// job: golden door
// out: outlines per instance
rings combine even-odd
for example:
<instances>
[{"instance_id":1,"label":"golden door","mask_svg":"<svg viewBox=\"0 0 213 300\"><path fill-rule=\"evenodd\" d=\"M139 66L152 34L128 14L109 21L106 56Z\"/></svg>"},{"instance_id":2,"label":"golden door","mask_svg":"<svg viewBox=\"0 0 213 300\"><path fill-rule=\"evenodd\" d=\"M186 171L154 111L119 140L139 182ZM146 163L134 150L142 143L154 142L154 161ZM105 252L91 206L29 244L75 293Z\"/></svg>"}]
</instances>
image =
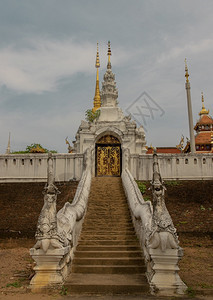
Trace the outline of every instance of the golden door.
<instances>
[{"instance_id":1,"label":"golden door","mask_svg":"<svg viewBox=\"0 0 213 300\"><path fill-rule=\"evenodd\" d=\"M104 145L105 146L99 145L97 145L97 176L120 176L120 163L121 151L120 146Z\"/></svg>"}]
</instances>

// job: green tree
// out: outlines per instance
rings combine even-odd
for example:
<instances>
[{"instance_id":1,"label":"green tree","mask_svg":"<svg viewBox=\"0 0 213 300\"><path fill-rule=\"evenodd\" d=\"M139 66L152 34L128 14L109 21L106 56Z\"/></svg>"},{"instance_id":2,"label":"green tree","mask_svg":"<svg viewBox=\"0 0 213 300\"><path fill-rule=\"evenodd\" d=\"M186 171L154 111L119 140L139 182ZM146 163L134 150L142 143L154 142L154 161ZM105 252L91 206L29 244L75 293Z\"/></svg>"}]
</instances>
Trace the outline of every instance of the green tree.
<instances>
[{"instance_id":1,"label":"green tree","mask_svg":"<svg viewBox=\"0 0 213 300\"><path fill-rule=\"evenodd\" d=\"M58 152L55 150L49 150L41 146L43 145L36 143L32 143L32 144L27 146L26 149L27 150L21 151L14 151L10 153L14 154L18 154L35 153L49 153L47 152L56 153Z\"/></svg>"},{"instance_id":2,"label":"green tree","mask_svg":"<svg viewBox=\"0 0 213 300\"><path fill-rule=\"evenodd\" d=\"M100 116L100 110L96 110L95 113L93 110L89 109L88 109L85 114L86 118L86 119L88 122L92 122Z\"/></svg>"}]
</instances>

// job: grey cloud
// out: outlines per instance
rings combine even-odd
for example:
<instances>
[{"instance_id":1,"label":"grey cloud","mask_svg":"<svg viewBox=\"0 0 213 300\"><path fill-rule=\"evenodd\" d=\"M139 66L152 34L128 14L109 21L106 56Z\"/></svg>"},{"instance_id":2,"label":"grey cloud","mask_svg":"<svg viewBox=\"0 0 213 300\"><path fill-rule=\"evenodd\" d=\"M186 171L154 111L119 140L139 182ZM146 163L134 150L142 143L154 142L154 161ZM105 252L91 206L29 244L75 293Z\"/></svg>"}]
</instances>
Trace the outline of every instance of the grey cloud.
<instances>
[{"instance_id":1,"label":"grey cloud","mask_svg":"<svg viewBox=\"0 0 213 300\"><path fill-rule=\"evenodd\" d=\"M92 106L95 86L95 70L94 66L96 47L96 42L100 41L100 53L101 63L100 74L101 80L106 68L106 55L108 38L112 43L112 66L116 76L117 85L119 89L119 102L123 110L144 91L148 92L166 111L165 117L150 124L147 135L147 140L155 145L167 145L174 146L182 133L187 137L188 131L184 78L184 58L187 57L189 66L194 116L194 122L201 107L200 92L204 91L206 105L213 114L212 99L213 92L212 79L212 46L213 8L211 0L201 1L197 0L179 1L168 0L148 1L135 0L131 2L127 0L106 1L38 0L34 1L24 0L9 0L0 2L0 80L1 84L0 95L0 120L1 152L5 151L9 131L12 132L13 149L23 148L38 138L43 145L63 152L67 150L63 139L68 135L72 140L86 110Z\"/></svg>"}]
</instances>

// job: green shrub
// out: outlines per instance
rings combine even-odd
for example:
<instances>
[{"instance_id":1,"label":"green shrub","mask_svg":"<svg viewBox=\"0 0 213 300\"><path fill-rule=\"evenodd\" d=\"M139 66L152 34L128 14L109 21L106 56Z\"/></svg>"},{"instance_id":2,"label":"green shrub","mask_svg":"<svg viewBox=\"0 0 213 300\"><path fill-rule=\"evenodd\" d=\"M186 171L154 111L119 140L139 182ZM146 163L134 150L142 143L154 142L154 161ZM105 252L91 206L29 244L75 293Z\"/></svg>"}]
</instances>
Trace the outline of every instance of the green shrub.
<instances>
[{"instance_id":1,"label":"green shrub","mask_svg":"<svg viewBox=\"0 0 213 300\"><path fill-rule=\"evenodd\" d=\"M92 123L94 120L98 118L100 114L100 110L96 110L95 112L93 111L94 110L88 109L85 114L86 119L87 121Z\"/></svg>"},{"instance_id":2,"label":"green shrub","mask_svg":"<svg viewBox=\"0 0 213 300\"><path fill-rule=\"evenodd\" d=\"M143 182L137 181L136 180L139 189L142 194L144 194L146 191L146 186Z\"/></svg>"}]
</instances>

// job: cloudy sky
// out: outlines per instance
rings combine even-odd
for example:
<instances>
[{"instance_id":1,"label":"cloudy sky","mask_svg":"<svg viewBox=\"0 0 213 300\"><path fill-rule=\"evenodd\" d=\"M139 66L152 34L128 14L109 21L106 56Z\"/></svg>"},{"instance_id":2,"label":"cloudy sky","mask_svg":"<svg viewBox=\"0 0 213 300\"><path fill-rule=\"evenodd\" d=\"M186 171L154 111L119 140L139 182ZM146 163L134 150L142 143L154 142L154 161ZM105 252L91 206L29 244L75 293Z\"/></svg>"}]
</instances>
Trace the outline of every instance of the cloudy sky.
<instances>
[{"instance_id":1,"label":"cloudy sky","mask_svg":"<svg viewBox=\"0 0 213 300\"><path fill-rule=\"evenodd\" d=\"M206 107L213 115L213 4L212 0L178 0L136 0L132 1L126 0L74 0L0 0L0 153L4 153L7 147L8 135L11 131L11 150L23 150L31 143L41 143L44 147L62 152L67 152L65 141L66 136L72 141L87 109L92 107L95 88L95 69L96 41L100 43L100 76L101 80L106 69L107 59L107 41L111 40L112 54L112 69L115 74L119 95L119 104L126 115L129 110L137 101L144 101L154 108L151 113L145 106L141 116L136 116L137 122L145 125L147 144L157 146L175 146L180 141L180 135L189 136L184 71L184 59L187 58L190 77L194 123L198 118L198 113L201 108L201 90L204 94Z\"/></svg>"}]
</instances>

